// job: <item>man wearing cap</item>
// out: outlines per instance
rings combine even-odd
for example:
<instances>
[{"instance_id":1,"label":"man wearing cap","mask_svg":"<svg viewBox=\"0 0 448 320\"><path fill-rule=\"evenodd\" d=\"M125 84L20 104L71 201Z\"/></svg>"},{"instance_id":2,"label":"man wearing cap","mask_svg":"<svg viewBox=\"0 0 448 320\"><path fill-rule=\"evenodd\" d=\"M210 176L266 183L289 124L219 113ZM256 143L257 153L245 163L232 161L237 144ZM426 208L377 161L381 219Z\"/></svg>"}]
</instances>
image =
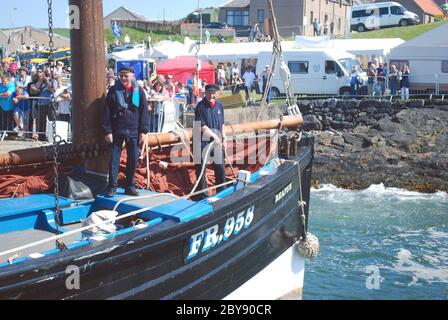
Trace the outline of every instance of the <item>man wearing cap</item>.
<instances>
[{"instance_id":1,"label":"man wearing cap","mask_svg":"<svg viewBox=\"0 0 448 320\"><path fill-rule=\"evenodd\" d=\"M106 196L113 197L116 193L118 175L123 142L126 144L127 158L125 187L125 194L133 196L139 195L134 186L134 179L139 153L139 144L142 145L149 129L149 116L146 98L143 90L139 87L134 78L134 70L130 67L122 67L119 71L119 79L108 91L104 110L103 125L103 131L106 142L111 145L111 155L109 171L109 181L108 190Z\"/></svg>"},{"instance_id":2,"label":"man wearing cap","mask_svg":"<svg viewBox=\"0 0 448 320\"><path fill-rule=\"evenodd\" d=\"M28 75L26 69L22 67L22 68L19 69L19 74L16 80L16 86L21 86L24 88L26 88L31 81L32 81L31 76Z\"/></svg>"},{"instance_id":3,"label":"man wearing cap","mask_svg":"<svg viewBox=\"0 0 448 320\"><path fill-rule=\"evenodd\" d=\"M216 143L210 155L214 159L215 185L220 185L224 183L226 178L224 161L223 148L225 151L225 133L223 129L224 123L224 109L222 104L216 100L217 91L219 91L219 86L212 84L205 87L205 98L199 102L195 110L195 123L200 124L201 136L201 151L202 159L195 159L196 178L199 178L201 173L203 161L205 156L204 152L208 147L211 141ZM204 190L207 188L205 176L205 171L199 183L197 190ZM207 197L207 193L203 193L197 198L202 199ZM217 189L217 193L225 188L221 187Z\"/></svg>"}]
</instances>

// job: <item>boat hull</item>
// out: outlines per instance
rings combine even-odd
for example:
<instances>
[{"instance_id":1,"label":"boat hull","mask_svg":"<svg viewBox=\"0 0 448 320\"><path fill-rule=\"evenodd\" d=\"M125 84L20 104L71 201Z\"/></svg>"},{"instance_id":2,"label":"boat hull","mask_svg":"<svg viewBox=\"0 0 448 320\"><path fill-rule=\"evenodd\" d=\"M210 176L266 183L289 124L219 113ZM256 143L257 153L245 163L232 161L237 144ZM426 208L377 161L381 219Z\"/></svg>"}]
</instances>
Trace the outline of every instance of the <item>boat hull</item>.
<instances>
[{"instance_id":1,"label":"boat hull","mask_svg":"<svg viewBox=\"0 0 448 320\"><path fill-rule=\"evenodd\" d=\"M225 199L214 204L212 213L186 223L165 222L153 227L97 242L86 248L71 250L25 263L9 266L0 271L0 299L221 299L226 297L248 299L251 293L246 290L244 295L238 291L254 277L269 269L277 260L299 263L294 273L297 277L297 284L293 283L292 292L299 291L303 286L303 259L296 254L294 245L303 234L298 203L302 198L306 202L305 213L307 218L311 183L311 173L314 139L306 136L308 141L291 160L283 163L274 174L266 176ZM278 298L290 294L292 290L280 290Z\"/></svg>"}]
</instances>

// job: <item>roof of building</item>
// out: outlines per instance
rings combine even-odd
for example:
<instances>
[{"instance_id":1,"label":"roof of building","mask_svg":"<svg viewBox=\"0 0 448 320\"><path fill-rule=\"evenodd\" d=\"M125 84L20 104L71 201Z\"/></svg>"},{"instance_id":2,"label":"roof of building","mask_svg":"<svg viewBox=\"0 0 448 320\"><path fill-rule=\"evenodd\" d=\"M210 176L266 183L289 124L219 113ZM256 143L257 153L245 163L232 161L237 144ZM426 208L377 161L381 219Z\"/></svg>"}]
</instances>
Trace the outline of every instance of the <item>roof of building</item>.
<instances>
[{"instance_id":1,"label":"roof of building","mask_svg":"<svg viewBox=\"0 0 448 320\"><path fill-rule=\"evenodd\" d=\"M250 5L250 0L231 0L224 4L225 5L220 6L220 8L242 8L246 7Z\"/></svg>"},{"instance_id":2,"label":"roof of building","mask_svg":"<svg viewBox=\"0 0 448 320\"><path fill-rule=\"evenodd\" d=\"M124 10L125 11L132 16L135 20L142 21L148 21L148 19L143 15L132 10L122 6L112 12L103 19L106 19L120 10Z\"/></svg>"},{"instance_id":3,"label":"roof of building","mask_svg":"<svg viewBox=\"0 0 448 320\"><path fill-rule=\"evenodd\" d=\"M414 0L415 3L426 13L432 16L436 17L440 16L442 17L444 16L443 12L439 6L432 0Z\"/></svg>"}]
</instances>

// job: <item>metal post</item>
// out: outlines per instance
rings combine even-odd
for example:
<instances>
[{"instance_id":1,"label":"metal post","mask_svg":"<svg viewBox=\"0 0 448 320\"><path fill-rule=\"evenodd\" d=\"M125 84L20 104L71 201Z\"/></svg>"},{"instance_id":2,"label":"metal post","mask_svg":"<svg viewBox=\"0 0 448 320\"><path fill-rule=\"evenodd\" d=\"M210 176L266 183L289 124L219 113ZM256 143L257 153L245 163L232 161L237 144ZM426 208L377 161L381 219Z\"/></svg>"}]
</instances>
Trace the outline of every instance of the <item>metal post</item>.
<instances>
[{"instance_id":1,"label":"metal post","mask_svg":"<svg viewBox=\"0 0 448 320\"><path fill-rule=\"evenodd\" d=\"M436 89L435 91L436 95L439 95L440 91L440 86L438 74L436 72L435 77Z\"/></svg>"},{"instance_id":2,"label":"metal post","mask_svg":"<svg viewBox=\"0 0 448 320\"><path fill-rule=\"evenodd\" d=\"M73 143L75 146L86 145L96 147L104 143L104 137L102 131L102 120L105 95L106 75L104 37L103 6L102 0L69 0L70 6L76 6L79 10L80 21L79 28L72 28L70 32L71 36L72 89L73 93ZM80 165L87 169L106 173L108 170L108 160L106 156L101 156L94 160L80 159Z\"/></svg>"}]
</instances>

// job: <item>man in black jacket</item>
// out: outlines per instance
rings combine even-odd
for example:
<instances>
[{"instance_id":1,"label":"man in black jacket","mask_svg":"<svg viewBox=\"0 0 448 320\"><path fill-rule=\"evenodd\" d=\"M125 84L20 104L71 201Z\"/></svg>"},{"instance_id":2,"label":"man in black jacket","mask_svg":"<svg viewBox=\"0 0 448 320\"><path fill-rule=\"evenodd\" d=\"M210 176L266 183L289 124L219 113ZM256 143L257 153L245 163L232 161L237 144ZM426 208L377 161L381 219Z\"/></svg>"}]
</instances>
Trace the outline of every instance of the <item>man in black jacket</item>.
<instances>
[{"instance_id":1,"label":"man in black jacket","mask_svg":"<svg viewBox=\"0 0 448 320\"><path fill-rule=\"evenodd\" d=\"M135 196L139 195L134 186L134 179L139 153L139 145L142 145L149 129L149 115L145 93L138 85L134 79L134 68L124 67L119 70L119 81L108 90L104 111L103 126L103 131L106 140L111 146L111 156L109 170L109 182L107 196L112 198L116 193L117 184L123 141L126 145L127 155L126 178L124 188L127 195Z\"/></svg>"}]
</instances>

